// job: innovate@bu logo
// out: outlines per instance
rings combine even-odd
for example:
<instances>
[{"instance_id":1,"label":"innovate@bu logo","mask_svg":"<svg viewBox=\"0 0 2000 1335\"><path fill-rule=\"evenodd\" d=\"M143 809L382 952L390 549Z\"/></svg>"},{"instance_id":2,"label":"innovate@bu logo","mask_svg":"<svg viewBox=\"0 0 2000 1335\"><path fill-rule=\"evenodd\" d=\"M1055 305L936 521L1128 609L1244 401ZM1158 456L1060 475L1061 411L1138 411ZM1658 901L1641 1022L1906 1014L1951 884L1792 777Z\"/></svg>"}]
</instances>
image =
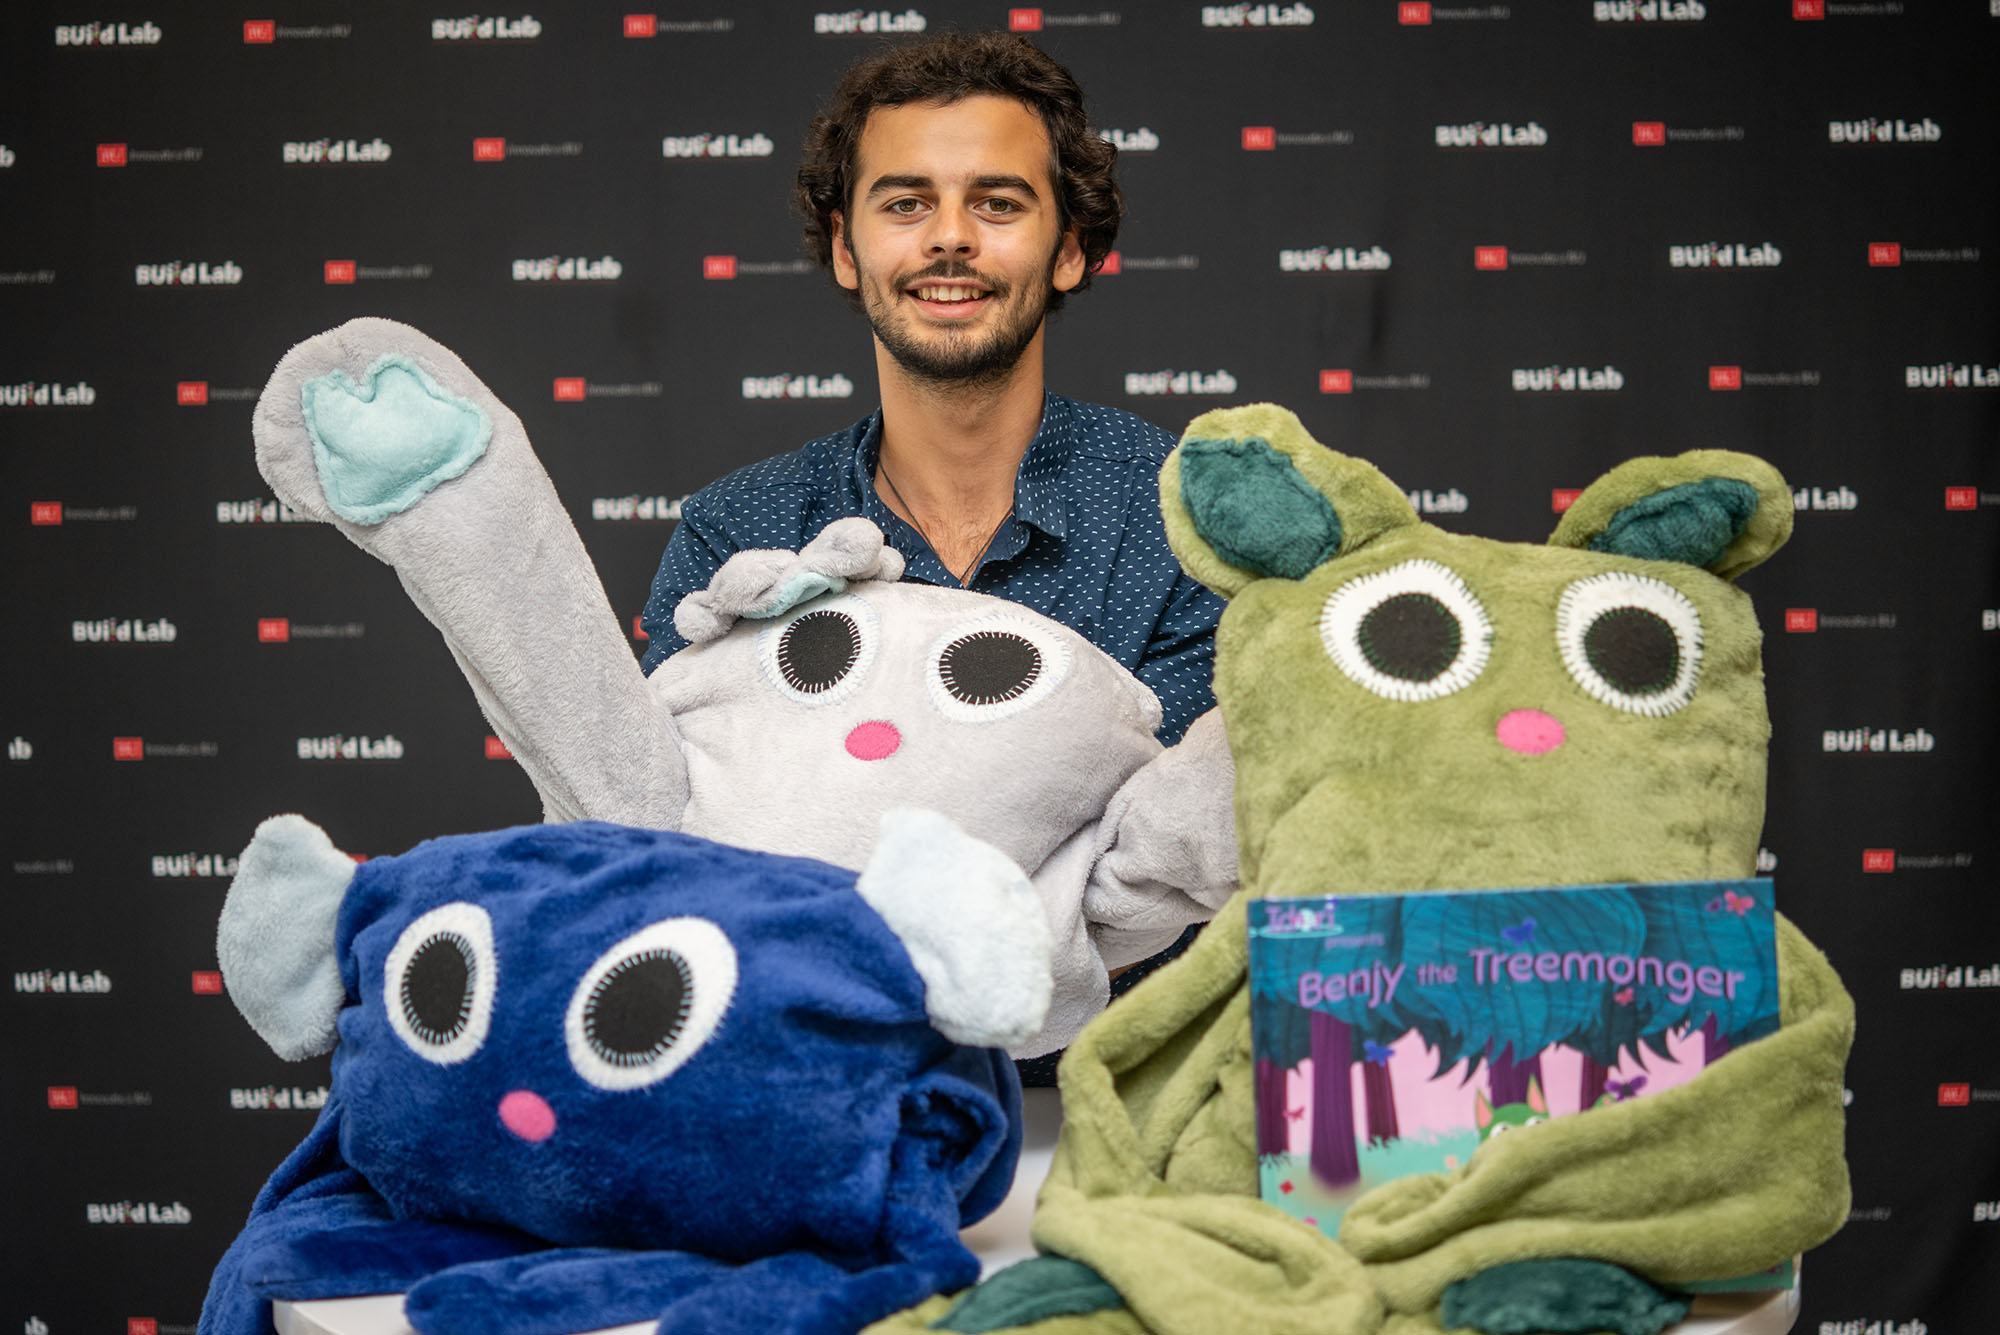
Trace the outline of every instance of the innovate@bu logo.
<instances>
[{"instance_id":1,"label":"innovate@bu logo","mask_svg":"<svg viewBox=\"0 0 2000 1335\"><path fill-rule=\"evenodd\" d=\"M513 758L512 754L502 740L496 736L489 734L484 737L484 757L489 760L509 760Z\"/></svg>"},{"instance_id":2,"label":"innovate@bu logo","mask_svg":"<svg viewBox=\"0 0 2000 1335\"><path fill-rule=\"evenodd\" d=\"M1901 263L1901 243L1891 242L1869 243L1867 249L1868 263L1870 267L1899 267Z\"/></svg>"},{"instance_id":3,"label":"innovate@bu logo","mask_svg":"<svg viewBox=\"0 0 2000 1335\"><path fill-rule=\"evenodd\" d=\"M1010 9L1008 13L1008 27L1010 31L1021 32L1037 32L1043 30L1043 10L1036 9Z\"/></svg>"},{"instance_id":4,"label":"innovate@bu logo","mask_svg":"<svg viewBox=\"0 0 2000 1335\"><path fill-rule=\"evenodd\" d=\"M657 34L657 17L652 14L626 14L623 20L623 35L627 38L654 38Z\"/></svg>"},{"instance_id":5,"label":"innovate@bu logo","mask_svg":"<svg viewBox=\"0 0 2000 1335\"><path fill-rule=\"evenodd\" d=\"M1864 849L1862 853L1862 871L1867 874L1885 874L1894 872L1896 864L1896 853L1894 849Z\"/></svg>"},{"instance_id":6,"label":"innovate@bu logo","mask_svg":"<svg viewBox=\"0 0 2000 1335\"><path fill-rule=\"evenodd\" d=\"M1506 270L1508 266L1508 248L1504 246L1476 246L1474 254L1474 262L1476 270Z\"/></svg>"},{"instance_id":7,"label":"innovate@bu logo","mask_svg":"<svg viewBox=\"0 0 2000 1335\"><path fill-rule=\"evenodd\" d=\"M1096 272L1099 276L1108 275L1119 275L1122 271L1122 252L1115 249L1106 253Z\"/></svg>"},{"instance_id":8,"label":"innovate@bu logo","mask_svg":"<svg viewBox=\"0 0 2000 1335\"><path fill-rule=\"evenodd\" d=\"M1632 122L1632 143L1637 146L1663 146L1666 141L1665 126L1664 122Z\"/></svg>"},{"instance_id":9,"label":"innovate@bu logo","mask_svg":"<svg viewBox=\"0 0 2000 1335\"><path fill-rule=\"evenodd\" d=\"M191 992L198 995L222 995L224 991L222 975L219 971L193 971L191 975Z\"/></svg>"},{"instance_id":10,"label":"innovate@bu logo","mask_svg":"<svg viewBox=\"0 0 2000 1335\"><path fill-rule=\"evenodd\" d=\"M1792 0L1792 17L1796 20L1816 21L1825 19L1825 0Z\"/></svg>"},{"instance_id":11,"label":"innovate@bu logo","mask_svg":"<svg viewBox=\"0 0 2000 1335\"><path fill-rule=\"evenodd\" d=\"M208 402L208 383L204 381L176 382L176 403L181 406L205 406Z\"/></svg>"},{"instance_id":12,"label":"innovate@bu logo","mask_svg":"<svg viewBox=\"0 0 2000 1335\"><path fill-rule=\"evenodd\" d=\"M1978 506L1978 491L1976 487L1964 487L1954 486L1945 488L1945 509L1950 510L1963 511L1976 510Z\"/></svg>"},{"instance_id":13,"label":"innovate@bu logo","mask_svg":"<svg viewBox=\"0 0 2000 1335\"><path fill-rule=\"evenodd\" d=\"M338 261L330 260L323 263L324 283L329 284L352 284L356 282L356 262L351 260Z\"/></svg>"},{"instance_id":14,"label":"innovate@bu logo","mask_svg":"<svg viewBox=\"0 0 2000 1335\"><path fill-rule=\"evenodd\" d=\"M290 641L290 624L288 618L260 618L257 622L257 640L263 643L285 643Z\"/></svg>"},{"instance_id":15,"label":"innovate@bu logo","mask_svg":"<svg viewBox=\"0 0 2000 1335\"><path fill-rule=\"evenodd\" d=\"M1351 369L1322 369L1319 374L1319 389L1322 394L1351 394L1353 390L1353 375Z\"/></svg>"},{"instance_id":16,"label":"innovate@bu logo","mask_svg":"<svg viewBox=\"0 0 2000 1335\"><path fill-rule=\"evenodd\" d=\"M711 255L703 257L703 277L710 280L733 279L737 277L737 260L735 255Z\"/></svg>"},{"instance_id":17,"label":"innovate@bu logo","mask_svg":"<svg viewBox=\"0 0 2000 1335\"><path fill-rule=\"evenodd\" d=\"M1789 607L1784 614L1784 630L1788 633L1815 633L1818 628L1817 610L1813 608L1798 609Z\"/></svg>"},{"instance_id":18,"label":"innovate@bu logo","mask_svg":"<svg viewBox=\"0 0 2000 1335\"><path fill-rule=\"evenodd\" d=\"M31 526L60 526L63 521L63 508L61 502L31 502Z\"/></svg>"},{"instance_id":19,"label":"innovate@bu logo","mask_svg":"<svg viewBox=\"0 0 2000 1335\"><path fill-rule=\"evenodd\" d=\"M276 42L275 20L246 20L243 25L243 40L245 44L272 44Z\"/></svg>"},{"instance_id":20,"label":"innovate@bu logo","mask_svg":"<svg viewBox=\"0 0 2000 1335\"><path fill-rule=\"evenodd\" d=\"M1970 1083L1941 1083L1938 1087L1937 1101L1940 1107L1953 1107L1970 1106Z\"/></svg>"},{"instance_id":21,"label":"innovate@bu logo","mask_svg":"<svg viewBox=\"0 0 2000 1335\"><path fill-rule=\"evenodd\" d=\"M1740 366L1732 365L1711 365L1708 369L1708 385L1711 390L1726 391L1735 391L1742 389L1742 375Z\"/></svg>"},{"instance_id":22,"label":"innovate@bu logo","mask_svg":"<svg viewBox=\"0 0 2000 1335\"><path fill-rule=\"evenodd\" d=\"M558 377L553 380L553 399L558 402L582 401L586 396L586 379L582 377Z\"/></svg>"},{"instance_id":23,"label":"innovate@bu logo","mask_svg":"<svg viewBox=\"0 0 2000 1335\"><path fill-rule=\"evenodd\" d=\"M123 167L128 165L128 145L124 143L101 143L96 146L96 164L100 167Z\"/></svg>"},{"instance_id":24,"label":"innovate@bu logo","mask_svg":"<svg viewBox=\"0 0 2000 1335\"><path fill-rule=\"evenodd\" d=\"M1581 495L1581 489L1565 489L1552 489L1551 500L1552 511L1559 514L1565 512L1574 505Z\"/></svg>"},{"instance_id":25,"label":"innovate@bu logo","mask_svg":"<svg viewBox=\"0 0 2000 1335\"><path fill-rule=\"evenodd\" d=\"M77 1087L58 1087L52 1086L47 1088L47 1104L50 1109L59 1110L75 1110L79 1107Z\"/></svg>"},{"instance_id":26,"label":"innovate@bu logo","mask_svg":"<svg viewBox=\"0 0 2000 1335\"><path fill-rule=\"evenodd\" d=\"M472 154L475 162L493 162L504 161L506 157L506 141L504 137L474 139Z\"/></svg>"},{"instance_id":27,"label":"innovate@bu logo","mask_svg":"<svg viewBox=\"0 0 2000 1335\"><path fill-rule=\"evenodd\" d=\"M1398 23L1405 26L1419 26L1428 25L1432 23L1431 6L1428 0L1404 0L1398 6Z\"/></svg>"},{"instance_id":28,"label":"innovate@bu logo","mask_svg":"<svg viewBox=\"0 0 2000 1335\"><path fill-rule=\"evenodd\" d=\"M112 743L113 759L117 761L138 761L144 759L144 743L142 737L114 737Z\"/></svg>"},{"instance_id":29,"label":"innovate@bu logo","mask_svg":"<svg viewBox=\"0 0 2000 1335\"><path fill-rule=\"evenodd\" d=\"M1275 126L1247 126L1242 128L1241 137L1242 148L1247 151L1259 151L1276 150Z\"/></svg>"}]
</instances>

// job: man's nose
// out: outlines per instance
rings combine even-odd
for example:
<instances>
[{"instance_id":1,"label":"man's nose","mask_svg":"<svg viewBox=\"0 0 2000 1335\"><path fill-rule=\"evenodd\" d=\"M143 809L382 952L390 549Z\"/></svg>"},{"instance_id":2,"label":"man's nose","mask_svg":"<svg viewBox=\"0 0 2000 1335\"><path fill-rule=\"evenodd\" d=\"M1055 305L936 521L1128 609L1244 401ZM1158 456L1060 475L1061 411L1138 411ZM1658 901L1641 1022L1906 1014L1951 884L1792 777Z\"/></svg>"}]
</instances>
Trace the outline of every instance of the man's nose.
<instances>
[{"instance_id":1,"label":"man's nose","mask_svg":"<svg viewBox=\"0 0 2000 1335\"><path fill-rule=\"evenodd\" d=\"M928 241L929 253L940 256L945 255L969 256L976 249L977 235L973 220L968 210L942 207L934 214Z\"/></svg>"}]
</instances>

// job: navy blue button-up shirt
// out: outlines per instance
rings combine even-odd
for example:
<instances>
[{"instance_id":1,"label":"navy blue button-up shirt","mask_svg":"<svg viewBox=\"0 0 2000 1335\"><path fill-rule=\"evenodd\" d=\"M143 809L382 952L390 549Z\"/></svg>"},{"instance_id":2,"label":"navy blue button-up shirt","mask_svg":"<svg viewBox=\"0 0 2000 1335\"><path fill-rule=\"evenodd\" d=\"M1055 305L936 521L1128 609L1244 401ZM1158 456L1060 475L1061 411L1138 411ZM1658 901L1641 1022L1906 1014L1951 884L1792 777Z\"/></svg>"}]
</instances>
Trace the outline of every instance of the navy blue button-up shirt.
<instances>
[{"instance_id":1,"label":"navy blue button-up shirt","mask_svg":"<svg viewBox=\"0 0 2000 1335\"><path fill-rule=\"evenodd\" d=\"M1167 545L1157 499L1157 474L1176 437L1129 413L1048 394L1040 427L1017 472L1013 514L1003 522L967 587L1028 606L1072 628L1130 669L1155 692L1164 708L1160 740L1171 745L1212 702L1213 635L1223 601L1183 573ZM905 579L949 587L959 584L918 532L889 509L872 484L880 447L880 411L849 428L729 474L688 498L663 558L641 620L650 641L642 663L648 673L685 643L672 628L672 613L683 595L704 587L723 560L738 549L800 548L835 518L858 515L872 520L906 559Z\"/></svg>"}]
</instances>

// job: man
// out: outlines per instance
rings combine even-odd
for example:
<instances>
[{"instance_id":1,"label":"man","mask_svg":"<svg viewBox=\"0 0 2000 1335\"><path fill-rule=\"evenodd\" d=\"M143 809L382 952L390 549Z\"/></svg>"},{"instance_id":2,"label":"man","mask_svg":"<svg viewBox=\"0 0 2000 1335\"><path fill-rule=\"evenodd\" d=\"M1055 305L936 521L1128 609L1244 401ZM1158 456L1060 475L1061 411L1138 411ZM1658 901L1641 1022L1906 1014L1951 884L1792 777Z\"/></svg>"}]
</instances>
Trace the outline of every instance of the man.
<instances>
[{"instance_id":1,"label":"man","mask_svg":"<svg viewBox=\"0 0 2000 1335\"><path fill-rule=\"evenodd\" d=\"M909 562L905 578L971 588L1023 603L1079 631L1146 681L1164 706L1160 739L1171 744L1211 702L1212 638L1222 602L1183 574L1165 544L1154 479L1175 437L1129 414L1048 394L1043 379L1045 317L1088 281L1111 247L1122 213L1110 146L1089 132L1080 90L1068 72L1024 39L1000 33L950 33L869 56L850 69L808 135L795 194L812 251L867 319L874 337L881 410L848 429L731 474L688 499L643 614L648 673L683 644L672 628L673 609L736 549L800 547L836 517L871 518Z\"/></svg>"}]
</instances>

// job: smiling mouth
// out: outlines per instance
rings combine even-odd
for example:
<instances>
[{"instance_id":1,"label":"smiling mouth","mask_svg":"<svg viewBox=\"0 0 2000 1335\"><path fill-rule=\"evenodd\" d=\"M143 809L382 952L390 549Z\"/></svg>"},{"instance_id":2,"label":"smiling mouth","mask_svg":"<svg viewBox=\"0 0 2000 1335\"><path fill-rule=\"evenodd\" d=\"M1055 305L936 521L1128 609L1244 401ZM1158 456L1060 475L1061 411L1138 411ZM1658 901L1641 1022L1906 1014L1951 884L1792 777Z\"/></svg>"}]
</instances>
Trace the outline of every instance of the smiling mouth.
<instances>
[{"instance_id":1,"label":"smiling mouth","mask_svg":"<svg viewBox=\"0 0 2000 1335\"><path fill-rule=\"evenodd\" d=\"M958 284L928 283L906 289L908 294L924 302L942 305L966 305L983 299L990 294L986 289Z\"/></svg>"}]
</instances>

